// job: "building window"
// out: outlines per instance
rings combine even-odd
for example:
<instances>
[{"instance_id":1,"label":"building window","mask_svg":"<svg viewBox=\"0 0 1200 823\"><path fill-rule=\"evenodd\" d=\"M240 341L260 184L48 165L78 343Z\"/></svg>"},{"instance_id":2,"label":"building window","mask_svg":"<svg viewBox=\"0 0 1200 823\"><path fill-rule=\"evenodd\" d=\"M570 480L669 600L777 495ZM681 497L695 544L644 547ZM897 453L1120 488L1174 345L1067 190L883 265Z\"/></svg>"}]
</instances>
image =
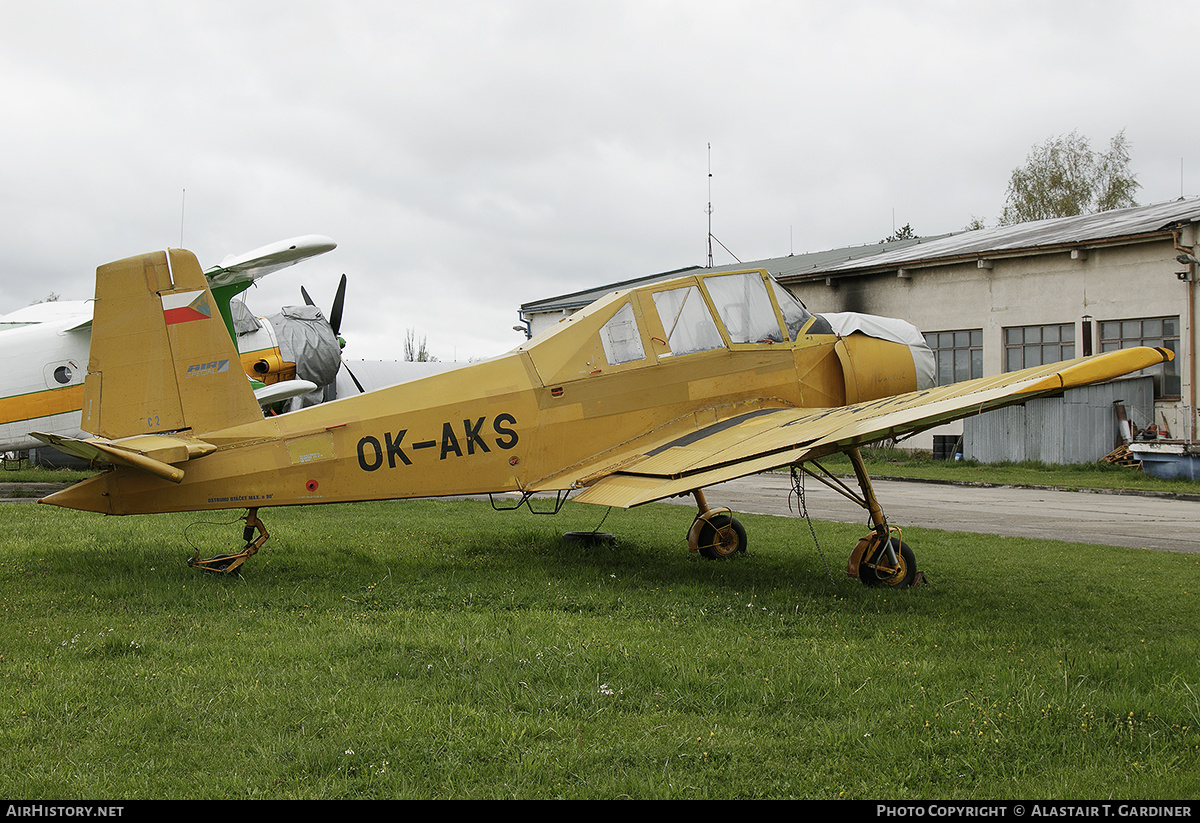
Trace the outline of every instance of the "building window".
<instances>
[{"instance_id":1,"label":"building window","mask_svg":"<svg viewBox=\"0 0 1200 823\"><path fill-rule=\"evenodd\" d=\"M1100 326L1100 346L1102 352L1139 346L1159 347L1178 352L1180 319L1176 316L1125 320L1101 321ZM1155 398L1173 398L1181 396L1181 378L1177 366L1177 359L1142 370L1136 374L1153 377Z\"/></svg>"},{"instance_id":2,"label":"building window","mask_svg":"<svg viewBox=\"0 0 1200 823\"><path fill-rule=\"evenodd\" d=\"M925 338L935 357L937 385L944 385L983 377L982 354L983 329L973 329L926 333Z\"/></svg>"},{"instance_id":3,"label":"building window","mask_svg":"<svg viewBox=\"0 0 1200 823\"><path fill-rule=\"evenodd\" d=\"M1004 330L1005 350L1005 371L1013 371L1031 367L1050 364L1075 358L1075 328L1073 324L1040 325L1039 326L1009 327Z\"/></svg>"}]
</instances>

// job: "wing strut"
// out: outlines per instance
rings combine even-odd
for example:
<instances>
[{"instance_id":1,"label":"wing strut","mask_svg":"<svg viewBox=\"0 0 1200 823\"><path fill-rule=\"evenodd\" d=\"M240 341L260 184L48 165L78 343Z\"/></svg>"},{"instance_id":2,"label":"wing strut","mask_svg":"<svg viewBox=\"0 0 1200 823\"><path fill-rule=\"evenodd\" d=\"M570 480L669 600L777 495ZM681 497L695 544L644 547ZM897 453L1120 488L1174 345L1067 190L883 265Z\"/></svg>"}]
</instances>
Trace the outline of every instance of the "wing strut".
<instances>
[{"instance_id":1,"label":"wing strut","mask_svg":"<svg viewBox=\"0 0 1200 823\"><path fill-rule=\"evenodd\" d=\"M805 474L814 478L831 489L857 504L865 509L867 505L864 499L857 494L838 477L833 475L815 459L792 465L793 472L798 469ZM821 470L821 475L809 468L808 463L811 463Z\"/></svg>"},{"instance_id":2,"label":"wing strut","mask_svg":"<svg viewBox=\"0 0 1200 823\"><path fill-rule=\"evenodd\" d=\"M861 493L857 494L839 478L831 474L815 460L803 462L794 466L860 506L868 512L872 529L880 534L886 534L888 530L886 518L876 497L862 458L858 448L850 448L845 452L851 461ZM813 463L823 472L819 474L808 467L807 462Z\"/></svg>"}]
</instances>

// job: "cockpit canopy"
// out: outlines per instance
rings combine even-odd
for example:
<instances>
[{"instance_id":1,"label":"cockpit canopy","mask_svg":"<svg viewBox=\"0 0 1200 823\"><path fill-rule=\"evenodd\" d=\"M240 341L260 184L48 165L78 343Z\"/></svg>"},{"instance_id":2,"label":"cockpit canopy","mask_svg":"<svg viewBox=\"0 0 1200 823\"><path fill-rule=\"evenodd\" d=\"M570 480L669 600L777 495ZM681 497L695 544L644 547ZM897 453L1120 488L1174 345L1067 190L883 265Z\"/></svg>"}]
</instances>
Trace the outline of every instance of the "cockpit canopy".
<instances>
[{"instance_id":1,"label":"cockpit canopy","mask_svg":"<svg viewBox=\"0 0 1200 823\"><path fill-rule=\"evenodd\" d=\"M809 312L803 304L761 269L743 272L699 274L611 295L564 321L559 326L534 339L527 348L543 380L554 382L650 365L661 360L723 349L756 348L795 343L808 335L838 335L829 318ZM877 329L850 328L846 333L857 331L878 336ZM900 342L891 332L880 336ZM550 345L550 338L558 338L562 345ZM570 345L563 335L579 340Z\"/></svg>"},{"instance_id":2,"label":"cockpit canopy","mask_svg":"<svg viewBox=\"0 0 1200 823\"><path fill-rule=\"evenodd\" d=\"M652 292L654 307L665 335L666 355L678 356L717 349L729 344L780 343L795 341L805 329L808 333L830 333L831 329L812 314L787 291L772 279L764 279L759 271L702 276L703 291L695 282ZM607 340L619 337L625 341L631 333L627 325L633 322L633 309L628 304L610 320L611 332L602 335ZM638 354L628 350L629 360L643 356L638 344Z\"/></svg>"}]
</instances>

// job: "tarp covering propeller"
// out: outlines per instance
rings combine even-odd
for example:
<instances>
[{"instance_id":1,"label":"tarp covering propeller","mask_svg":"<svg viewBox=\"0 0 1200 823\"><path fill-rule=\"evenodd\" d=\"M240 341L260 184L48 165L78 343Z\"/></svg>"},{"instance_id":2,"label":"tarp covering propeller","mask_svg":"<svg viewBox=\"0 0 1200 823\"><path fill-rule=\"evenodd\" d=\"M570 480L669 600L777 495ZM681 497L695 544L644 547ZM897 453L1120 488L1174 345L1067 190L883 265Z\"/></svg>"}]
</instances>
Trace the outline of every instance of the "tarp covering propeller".
<instances>
[{"instance_id":1,"label":"tarp covering propeller","mask_svg":"<svg viewBox=\"0 0 1200 823\"><path fill-rule=\"evenodd\" d=\"M279 313L266 318L274 329L282 360L296 363L296 376L322 387L334 383L341 364L341 345L329 322L318 307L306 305L285 307ZM317 391L292 400L294 408L318 404L323 398L323 391Z\"/></svg>"}]
</instances>

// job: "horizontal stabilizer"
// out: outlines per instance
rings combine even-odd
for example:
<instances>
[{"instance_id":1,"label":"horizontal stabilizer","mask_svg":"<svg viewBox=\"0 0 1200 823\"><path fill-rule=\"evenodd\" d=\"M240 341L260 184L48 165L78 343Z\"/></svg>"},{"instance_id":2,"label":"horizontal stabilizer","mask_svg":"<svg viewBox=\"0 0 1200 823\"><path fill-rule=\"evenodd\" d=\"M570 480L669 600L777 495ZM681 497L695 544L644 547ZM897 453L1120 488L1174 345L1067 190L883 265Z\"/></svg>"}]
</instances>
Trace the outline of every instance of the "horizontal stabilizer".
<instances>
[{"instance_id":1,"label":"horizontal stabilizer","mask_svg":"<svg viewBox=\"0 0 1200 823\"><path fill-rule=\"evenodd\" d=\"M129 438L121 441L111 441L99 438L79 439L50 434L33 432L31 436L65 453L90 462L108 463L143 471L174 483L182 482L184 471L173 464L200 457L215 451L215 446L195 439L168 435L148 435Z\"/></svg>"}]
</instances>

